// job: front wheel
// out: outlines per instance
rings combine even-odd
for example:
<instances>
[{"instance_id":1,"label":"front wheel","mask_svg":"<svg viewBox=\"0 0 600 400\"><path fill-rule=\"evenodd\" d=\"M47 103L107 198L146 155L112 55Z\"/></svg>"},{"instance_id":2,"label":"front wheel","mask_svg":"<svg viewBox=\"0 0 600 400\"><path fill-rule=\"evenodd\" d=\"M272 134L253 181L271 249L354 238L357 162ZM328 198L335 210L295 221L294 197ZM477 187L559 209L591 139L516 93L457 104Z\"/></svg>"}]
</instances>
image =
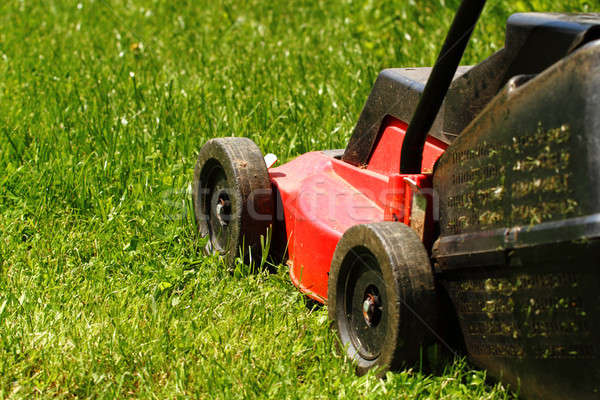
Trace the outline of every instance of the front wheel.
<instances>
[{"instance_id":1,"label":"front wheel","mask_svg":"<svg viewBox=\"0 0 600 400\"><path fill-rule=\"evenodd\" d=\"M357 374L363 374L376 366L382 374L389 370L398 370L402 367L411 365L418 361L421 347L430 344L437 325L436 300L433 274L427 252L417 235L408 226L395 222L383 222L354 226L345 232L335 250L329 275L328 290L328 307L329 317L348 356L357 363Z\"/></svg>"},{"instance_id":2,"label":"front wheel","mask_svg":"<svg viewBox=\"0 0 600 400\"><path fill-rule=\"evenodd\" d=\"M274 204L271 183L264 159L257 145L248 138L228 137L209 140L200 150L194 173L193 190L193 203L197 225L200 235L208 238L207 250L212 253L219 253L224 257L226 264L231 265L237 256L243 255L245 262L258 262L262 256L261 237L266 237L268 228L272 225Z\"/></svg>"}]
</instances>

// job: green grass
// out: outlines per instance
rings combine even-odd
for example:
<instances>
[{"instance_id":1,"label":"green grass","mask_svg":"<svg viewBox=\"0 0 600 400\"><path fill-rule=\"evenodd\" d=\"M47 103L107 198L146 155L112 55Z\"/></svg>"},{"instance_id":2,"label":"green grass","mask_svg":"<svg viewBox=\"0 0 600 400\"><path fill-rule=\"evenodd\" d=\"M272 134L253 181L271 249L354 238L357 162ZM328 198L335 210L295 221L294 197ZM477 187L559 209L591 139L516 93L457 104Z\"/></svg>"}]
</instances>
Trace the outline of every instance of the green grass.
<instances>
[{"instance_id":1,"label":"green grass","mask_svg":"<svg viewBox=\"0 0 600 400\"><path fill-rule=\"evenodd\" d=\"M484 384L485 374L459 360L432 377L413 370L391 375L383 382L370 375L357 379L352 367L336 349L336 340L329 328L325 309L307 309L305 298L294 289L283 266L273 275L227 274L216 258L202 257L190 214L189 188L197 150L210 137L235 135L252 137L265 152L275 152L283 161L309 150L344 147L376 75L384 67L430 65L434 60L458 0L398 1L176 1L7 1L0 2L0 289L0 398L61 397L274 397L307 398L343 396L351 397L505 399L514 396L499 384ZM512 2L495 0L489 3L465 57L472 64L502 47L504 21L512 11L537 10L592 11L591 0L528 0Z\"/></svg>"}]
</instances>

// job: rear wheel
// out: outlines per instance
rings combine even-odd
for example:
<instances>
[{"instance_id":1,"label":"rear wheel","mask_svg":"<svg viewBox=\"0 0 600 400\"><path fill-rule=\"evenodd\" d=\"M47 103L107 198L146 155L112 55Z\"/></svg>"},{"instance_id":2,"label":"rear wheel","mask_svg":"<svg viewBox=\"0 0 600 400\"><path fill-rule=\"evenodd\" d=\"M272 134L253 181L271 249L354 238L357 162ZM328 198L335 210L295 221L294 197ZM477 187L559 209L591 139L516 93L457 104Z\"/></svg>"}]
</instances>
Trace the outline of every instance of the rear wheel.
<instances>
[{"instance_id":1,"label":"rear wheel","mask_svg":"<svg viewBox=\"0 0 600 400\"><path fill-rule=\"evenodd\" d=\"M212 253L217 252L223 256L230 266L238 255L243 254L246 262L258 261L262 257L261 236L265 238L273 218L273 198L270 180L262 154L254 142L246 138L228 137L209 140L200 150L194 173L193 192L193 202L198 229L201 236L208 236L207 250Z\"/></svg>"},{"instance_id":2,"label":"rear wheel","mask_svg":"<svg viewBox=\"0 0 600 400\"><path fill-rule=\"evenodd\" d=\"M383 222L355 226L346 231L336 247L329 276L328 297L329 316L349 357L357 362L357 373L364 374L371 368L378 367L381 373L414 364L419 359L421 347L431 343L434 331L437 327L436 301L433 275L427 251L415 233L408 226L394 222Z\"/></svg>"}]
</instances>

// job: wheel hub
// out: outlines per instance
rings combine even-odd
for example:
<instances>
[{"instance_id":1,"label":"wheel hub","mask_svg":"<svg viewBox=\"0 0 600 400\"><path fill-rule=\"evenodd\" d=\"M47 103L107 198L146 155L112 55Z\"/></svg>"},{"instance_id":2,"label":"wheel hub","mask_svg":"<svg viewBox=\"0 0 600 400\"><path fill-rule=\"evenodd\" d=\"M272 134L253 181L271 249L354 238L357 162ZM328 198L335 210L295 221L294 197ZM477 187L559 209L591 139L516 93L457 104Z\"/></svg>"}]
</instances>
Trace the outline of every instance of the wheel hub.
<instances>
[{"instance_id":1,"label":"wheel hub","mask_svg":"<svg viewBox=\"0 0 600 400\"><path fill-rule=\"evenodd\" d=\"M215 214L219 223L222 227L226 227L228 225L231 218L231 203L228 196L225 191L222 191L218 194L215 206Z\"/></svg>"},{"instance_id":2,"label":"wheel hub","mask_svg":"<svg viewBox=\"0 0 600 400\"><path fill-rule=\"evenodd\" d=\"M373 327L377 325L381 319L381 304L378 295L374 293L373 288L369 287L365 293L364 298L362 310L363 315L365 322L369 327Z\"/></svg>"}]
</instances>

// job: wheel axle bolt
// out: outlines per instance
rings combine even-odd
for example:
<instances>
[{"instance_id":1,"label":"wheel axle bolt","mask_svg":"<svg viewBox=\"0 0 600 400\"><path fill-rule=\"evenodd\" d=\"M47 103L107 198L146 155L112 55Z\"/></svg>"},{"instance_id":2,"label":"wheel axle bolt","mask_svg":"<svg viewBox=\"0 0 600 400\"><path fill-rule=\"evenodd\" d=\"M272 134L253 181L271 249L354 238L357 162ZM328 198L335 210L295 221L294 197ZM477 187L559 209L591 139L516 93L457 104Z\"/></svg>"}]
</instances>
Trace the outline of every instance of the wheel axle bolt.
<instances>
[{"instance_id":1,"label":"wheel axle bolt","mask_svg":"<svg viewBox=\"0 0 600 400\"><path fill-rule=\"evenodd\" d=\"M368 326L371 327L373 322L373 317L377 307L378 307L378 301L377 297L370 293L368 293L363 303L363 316Z\"/></svg>"},{"instance_id":2,"label":"wheel axle bolt","mask_svg":"<svg viewBox=\"0 0 600 400\"><path fill-rule=\"evenodd\" d=\"M215 212L217 217L219 221L222 226L226 226L228 224L229 220L230 201L220 197L215 207Z\"/></svg>"}]
</instances>

